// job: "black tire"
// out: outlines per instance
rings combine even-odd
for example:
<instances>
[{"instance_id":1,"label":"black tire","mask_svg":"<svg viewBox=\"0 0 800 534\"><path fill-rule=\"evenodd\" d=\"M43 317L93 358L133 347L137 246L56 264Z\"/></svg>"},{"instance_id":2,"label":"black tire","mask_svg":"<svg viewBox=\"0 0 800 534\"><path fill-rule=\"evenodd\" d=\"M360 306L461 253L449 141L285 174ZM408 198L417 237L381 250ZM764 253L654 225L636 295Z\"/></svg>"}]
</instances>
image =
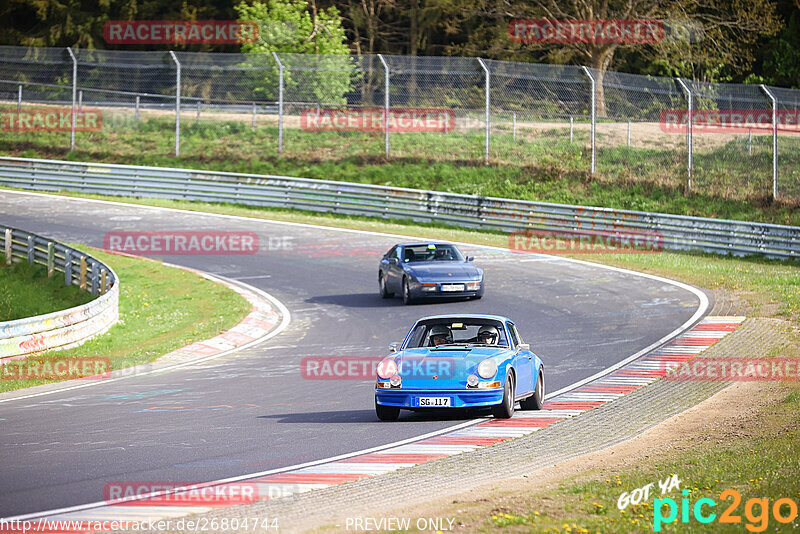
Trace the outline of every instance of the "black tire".
<instances>
[{"instance_id":1,"label":"black tire","mask_svg":"<svg viewBox=\"0 0 800 534\"><path fill-rule=\"evenodd\" d=\"M537 384L533 395L521 401L520 405L523 410L542 410L545 396L545 383L543 371L540 367L538 373Z\"/></svg>"},{"instance_id":2,"label":"black tire","mask_svg":"<svg viewBox=\"0 0 800 534\"><path fill-rule=\"evenodd\" d=\"M405 276L403 279L403 300L404 304L410 304L413 302L413 298L410 295L408 280Z\"/></svg>"},{"instance_id":3,"label":"black tire","mask_svg":"<svg viewBox=\"0 0 800 534\"><path fill-rule=\"evenodd\" d=\"M515 409L514 388L514 381L510 372L504 387L504 394L502 403L498 405L492 406L492 412L495 418L507 419L512 417Z\"/></svg>"},{"instance_id":4,"label":"black tire","mask_svg":"<svg viewBox=\"0 0 800 534\"><path fill-rule=\"evenodd\" d=\"M398 407L390 406L386 406L378 404L376 399L375 405L376 413L379 420L384 421L395 421L399 418L400 408Z\"/></svg>"},{"instance_id":5,"label":"black tire","mask_svg":"<svg viewBox=\"0 0 800 534\"><path fill-rule=\"evenodd\" d=\"M386 276L379 272L379 289L381 297L385 299L393 298L395 293L387 291L386 284Z\"/></svg>"}]
</instances>

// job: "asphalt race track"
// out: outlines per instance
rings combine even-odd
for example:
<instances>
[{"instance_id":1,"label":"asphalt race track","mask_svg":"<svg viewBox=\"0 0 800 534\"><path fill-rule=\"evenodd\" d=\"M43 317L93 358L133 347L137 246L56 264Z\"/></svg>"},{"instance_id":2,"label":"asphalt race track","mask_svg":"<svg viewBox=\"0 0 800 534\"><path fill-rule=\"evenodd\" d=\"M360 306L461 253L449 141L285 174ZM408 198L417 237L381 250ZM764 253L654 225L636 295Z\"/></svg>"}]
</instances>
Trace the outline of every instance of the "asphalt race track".
<instances>
[{"instance_id":1,"label":"asphalt race track","mask_svg":"<svg viewBox=\"0 0 800 534\"><path fill-rule=\"evenodd\" d=\"M257 255L178 255L159 258L244 282L272 294L290 309L292 322L285 332L261 344L197 366L0 404L0 518L103 500L103 485L113 481L164 481L201 482L288 466L389 443L455 425L462 420L404 412L398 423L378 423L373 409L373 383L369 380L306 380L301 376L299 362L305 356L384 356L390 342L400 341L413 321L423 315L456 312L501 314L514 318L524 339L545 362L548 391L554 391L589 376L633 354L675 330L695 313L700 301L692 292L662 281L560 259L473 247L461 248L486 270L486 294L483 300L438 302L404 306L399 298L382 301L377 292L378 258L399 238L315 227L25 194L1 192L0 213L3 223L60 240L102 247L107 231L248 231L258 233L261 248ZM278 248L285 238L292 248Z\"/></svg>"}]
</instances>

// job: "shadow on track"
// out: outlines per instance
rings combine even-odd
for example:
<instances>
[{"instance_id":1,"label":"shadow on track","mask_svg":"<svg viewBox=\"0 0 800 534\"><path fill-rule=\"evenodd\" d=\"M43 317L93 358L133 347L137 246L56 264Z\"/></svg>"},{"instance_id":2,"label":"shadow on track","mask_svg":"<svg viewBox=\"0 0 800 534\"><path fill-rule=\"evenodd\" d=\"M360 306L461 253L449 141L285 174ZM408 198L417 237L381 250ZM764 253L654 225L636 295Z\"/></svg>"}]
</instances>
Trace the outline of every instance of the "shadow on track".
<instances>
[{"instance_id":1,"label":"shadow on track","mask_svg":"<svg viewBox=\"0 0 800 534\"><path fill-rule=\"evenodd\" d=\"M302 424L317 423L332 424L355 423L367 423L386 424L379 421L373 409L368 410L353 410L275 414L269 415L257 416L258 419L274 419L279 423ZM421 412L401 411L400 422L452 421L456 422L470 420L488 415L488 411L458 410L434 410Z\"/></svg>"}]
</instances>

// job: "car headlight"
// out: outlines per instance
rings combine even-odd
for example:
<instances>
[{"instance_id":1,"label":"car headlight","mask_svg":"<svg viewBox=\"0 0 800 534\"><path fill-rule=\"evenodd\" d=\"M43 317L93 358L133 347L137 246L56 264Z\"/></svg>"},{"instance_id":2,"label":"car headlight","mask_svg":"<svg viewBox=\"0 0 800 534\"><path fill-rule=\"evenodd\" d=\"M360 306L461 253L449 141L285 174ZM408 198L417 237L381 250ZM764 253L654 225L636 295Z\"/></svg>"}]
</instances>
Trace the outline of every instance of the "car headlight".
<instances>
[{"instance_id":1,"label":"car headlight","mask_svg":"<svg viewBox=\"0 0 800 534\"><path fill-rule=\"evenodd\" d=\"M480 289L481 284L482 283L478 281L474 281L472 282L468 282L466 286L467 290L470 291L475 291Z\"/></svg>"},{"instance_id":2,"label":"car headlight","mask_svg":"<svg viewBox=\"0 0 800 534\"><path fill-rule=\"evenodd\" d=\"M468 376L467 381L467 386L473 388L478 386L479 380L477 376L473 374L472 374Z\"/></svg>"},{"instance_id":3,"label":"car headlight","mask_svg":"<svg viewBox=\"0 0 800 534\"><path fill-rule=\"evenodd\" d=\"M497 363L492 359L486 359L481 362L478 367L478 373L482 378L487 379L494 377L497 372L498 368Z\"/></svg>"},{"instance_id":4,"label":"car headlight","mask_svg":"<svg viewBox=\"0 0 800 534\"><path fill-rule=\"evenodd\" d=\"M396 388L400 386L401 384L401 378L399 375L395 374L393 375L392 375L390 379L390 383L391 387Z\"/></svg>"},{"instance_id":5,"label":"car headlight","mask_svg":"<svg viewBox=\"0 0 800 534\"><path fill-rule=\"evenodd\" d=\"M377 373L380 378L385 379L390 379L394 375L396 375L398 370L397 365L393 359L386 359L381 361L377 367Z\"/></svg>"}]
</instances>

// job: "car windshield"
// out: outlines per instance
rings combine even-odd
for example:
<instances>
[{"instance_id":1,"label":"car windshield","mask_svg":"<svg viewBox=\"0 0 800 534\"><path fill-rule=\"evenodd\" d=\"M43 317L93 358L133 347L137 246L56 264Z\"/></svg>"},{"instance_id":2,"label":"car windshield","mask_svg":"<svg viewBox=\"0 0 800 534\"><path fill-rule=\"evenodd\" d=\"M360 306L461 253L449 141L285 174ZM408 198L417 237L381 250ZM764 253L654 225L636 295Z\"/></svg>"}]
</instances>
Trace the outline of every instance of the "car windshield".
<instances>
[{"instance_id":1,"label":"car windshield","mask_svg":"<svg viewBox=\"0 0 800 534\"><path fill-rule=\"evenodd\" d=\"M421 245L403 246L403 260L405 263L434 261L451 261L464 262L464 257L454 245L446 244L425 244Z\"/></svg>"},{"instance_id":2,"label":"car windshield","mask_svg":"<svg viewBox=\"0 0 800 534\"><path fill-rule=\"evenodd\" d=\"M479 346L497 346L508 347L508 342L501 322L489 319L471 318L447 318L443 319L433 319L419 322L414 328L409 337L407 343L403 348L407 349L428 347Z\"/></svg>"}]
</instances>

